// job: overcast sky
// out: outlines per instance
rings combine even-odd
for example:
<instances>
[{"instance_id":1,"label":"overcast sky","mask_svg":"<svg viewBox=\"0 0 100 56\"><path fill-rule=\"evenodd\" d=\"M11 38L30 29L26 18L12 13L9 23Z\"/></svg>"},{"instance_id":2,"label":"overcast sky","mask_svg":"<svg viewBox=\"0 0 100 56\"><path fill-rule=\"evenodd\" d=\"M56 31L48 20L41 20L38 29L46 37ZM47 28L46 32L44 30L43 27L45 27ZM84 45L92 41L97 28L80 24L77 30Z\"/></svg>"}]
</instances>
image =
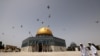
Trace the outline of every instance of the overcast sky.
<instances>
[{"instance_id":1,"label":"overcast sky","mask_svg":"<svg viewBox=\"0 0 100 56\"><path fill-rule=\"evenodd\" d=\"M33 36L35 36L38 29L41 27L50 25L50 29L51 29L54 36L57 37L64 39L65 39L67 47L71 42L74 42L78 44L79 46L79 43L83 43L83 44L87 45L88 42L92 42L100 45L100 12L100 0L0 0L0 41L1 41L5 44L14 45L20 47L22 43L22 41L30 36L29 31L31 32ZM49 4L50 8L48 9L47 7ZM49 19L49 15L50 13L51 17ZM41 23L43 20L44 24ZM23 25L23 26L21 29L21 25ZM39 19L39 21L36 20ZM98 23L95 22L98 21Z\"/></svg>"}]
</instances>

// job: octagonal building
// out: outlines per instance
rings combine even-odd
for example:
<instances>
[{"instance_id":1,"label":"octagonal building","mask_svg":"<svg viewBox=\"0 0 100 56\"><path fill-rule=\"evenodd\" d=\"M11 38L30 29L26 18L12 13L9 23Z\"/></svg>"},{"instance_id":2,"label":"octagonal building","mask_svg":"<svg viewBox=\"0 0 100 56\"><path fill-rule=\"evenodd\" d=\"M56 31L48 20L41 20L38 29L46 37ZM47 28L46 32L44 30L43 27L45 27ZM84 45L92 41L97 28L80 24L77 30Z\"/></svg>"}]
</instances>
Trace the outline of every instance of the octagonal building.
<instances>
[{"instance_id":1,"label":"octagonal building","mask_svg":"<svg viewBox=\"0 0 100 56\"><path fill-rule=\"evenodd\" d=\"M48 27L43 27L41 28L40 28L37 32L35 37L28 37L27 39L23 40L22 45L22 50L21 48L22 51L33 52L48 52L61 51L66 51L66 45L65 40L60 38L54 37L51 31Z\"/></svg>"}]
</instances>

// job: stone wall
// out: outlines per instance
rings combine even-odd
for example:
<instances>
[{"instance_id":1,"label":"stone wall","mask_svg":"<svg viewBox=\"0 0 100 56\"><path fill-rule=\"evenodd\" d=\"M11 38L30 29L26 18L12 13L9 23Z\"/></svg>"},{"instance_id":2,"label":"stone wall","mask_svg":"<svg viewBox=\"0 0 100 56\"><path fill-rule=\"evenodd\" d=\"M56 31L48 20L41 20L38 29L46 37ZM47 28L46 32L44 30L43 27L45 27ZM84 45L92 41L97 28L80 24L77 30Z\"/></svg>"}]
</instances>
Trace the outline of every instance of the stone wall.
<instances>
[{"instance_id":1,"label":"stone wall","mask_svg":"<svg viewBox=\"0 0 100 56\"><path fill-rule=\"evenodd\" d=\"M62 51L66 51L66 47L58 46L42 46L42 51L40 52L49 52ZM38 52L39 48L38 46L29 46L21 48L21 51L28 52Z\"/></svg>"},{"instance_id":2,"label":"stone wall","mask_svg":"<svg viewBox=\"0 0 100 56\"><path fill-rule=\"evenodd\" d=\"M66 51L66 47L58 46L51 46L52 51Z\"/></svg>"}]
</instances>

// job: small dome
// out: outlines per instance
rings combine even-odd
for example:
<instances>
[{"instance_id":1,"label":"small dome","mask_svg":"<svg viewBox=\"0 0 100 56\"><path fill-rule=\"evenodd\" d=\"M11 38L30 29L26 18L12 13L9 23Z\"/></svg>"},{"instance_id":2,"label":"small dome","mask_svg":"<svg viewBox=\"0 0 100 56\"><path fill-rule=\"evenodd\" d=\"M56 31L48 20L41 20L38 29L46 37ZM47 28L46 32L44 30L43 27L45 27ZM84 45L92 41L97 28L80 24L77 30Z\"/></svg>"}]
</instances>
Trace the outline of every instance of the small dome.
<instances>
[{"instance_id":1,"label":"small dome","mask_svg":"<svg viewBox=\"0 0 100 56\"><path fill-rule=\"evenodd\" d=\"M52 34L51 30L47 27L43 27L38 30L36 35L52 35Z\"/></svg>"}]
</instances>

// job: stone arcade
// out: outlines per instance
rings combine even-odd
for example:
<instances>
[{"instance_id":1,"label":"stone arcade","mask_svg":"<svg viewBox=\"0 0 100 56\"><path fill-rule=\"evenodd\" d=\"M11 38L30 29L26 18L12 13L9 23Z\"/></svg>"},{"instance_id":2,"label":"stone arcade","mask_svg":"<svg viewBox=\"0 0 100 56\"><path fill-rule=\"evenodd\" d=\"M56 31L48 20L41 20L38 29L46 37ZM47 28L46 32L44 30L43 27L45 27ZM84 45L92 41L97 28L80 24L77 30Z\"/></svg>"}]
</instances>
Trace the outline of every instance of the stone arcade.
<instances>
[{"instance_id":1,"label":"stone arcade","mask_svg":"<svg viewBox=\"0 0 100 56\"><path fill-rule=\"evenodd\" d=\"M37 33L35 37L30 37L24 40L23 39L22 46L22 51L33 52L48 52L61 51L66 51L66 44L64 39L59 39L61 38L54 37L51 31L48 27L44 27L40 28L37 32Z\"/></svg>"}]
</instances>

